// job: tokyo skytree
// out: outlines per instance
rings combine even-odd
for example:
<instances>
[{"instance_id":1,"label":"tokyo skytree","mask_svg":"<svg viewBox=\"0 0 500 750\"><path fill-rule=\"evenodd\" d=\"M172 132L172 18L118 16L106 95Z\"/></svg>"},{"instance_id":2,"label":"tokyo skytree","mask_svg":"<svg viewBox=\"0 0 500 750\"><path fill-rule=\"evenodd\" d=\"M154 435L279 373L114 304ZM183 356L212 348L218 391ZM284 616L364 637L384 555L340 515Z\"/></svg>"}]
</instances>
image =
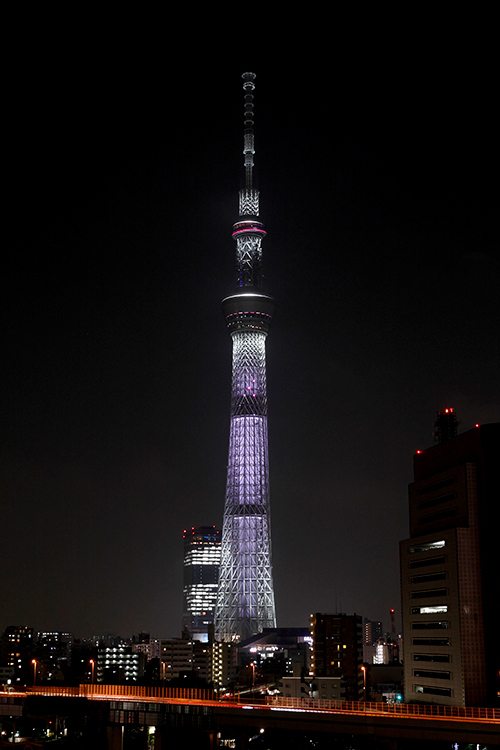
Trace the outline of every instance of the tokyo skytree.
<instances>
[{"instance_id":1,"label":"tokyo skytree","mask_svg":"<svg viewBox=\"0 0 500 750\"><path fill-rule=\"evenodd\" d=\"M239 220L234 224L232 235L236 242L237 286L235 293L222 300L223 312L232 341L232 383L229 451L217 603L215 613L215 638L221 641L241 641L276 624L271 552L265 343L274 312L274 299L262 291L262 241L266 234L263 224L259 220L259 192L253 187L254 145L253 97L255 74L246 72L243 76L244 104L244 151L245 187L239 191Z\"/></svg>"}]
</instances>

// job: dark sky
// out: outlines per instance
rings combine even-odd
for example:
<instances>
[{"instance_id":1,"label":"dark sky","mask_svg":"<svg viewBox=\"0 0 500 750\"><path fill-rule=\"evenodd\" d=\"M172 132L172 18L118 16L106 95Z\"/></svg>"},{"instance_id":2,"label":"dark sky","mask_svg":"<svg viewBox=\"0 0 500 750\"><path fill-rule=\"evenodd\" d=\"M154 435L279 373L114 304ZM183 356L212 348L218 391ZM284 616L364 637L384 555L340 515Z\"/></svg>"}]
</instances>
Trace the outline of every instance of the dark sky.
<instances>
[{"instance_id":1,"label":"dark sky","mask_svg":"<svg viewBox=\"0 0 500 750\"><path fill-rule=\"evenodd\" d=\"M484 45L428 35L409 45L388 41L368 47L353 33L351 43L322 52L290 43L268 63L262 54L235 55L209 44L177 52L103 38L90 44L41 45L29 60L11 107L9 149L14 158L6 225L10 239L4 255L1 492L0 632L9 623L73 631L78 637L113 632L128 636L143 629L158 637L180 636L182 601L182 534L184 527L222 523L229 427L231 347L219 304L235 281L235 244L231 237L242 170L243 99L241 73L256 71L256 174L261 193L261 216L269 233L263 245L267 290L276 297L277 312L267 344L273 554L278 625L305 626L311 611L348 611L389 624L389 608L400 609L398 542L408 536L407 492L415 450L430 447L436 410L454 406L464 430L500 419L498 329L498 154L492 58Z\"/></svg>"}]
</instances>

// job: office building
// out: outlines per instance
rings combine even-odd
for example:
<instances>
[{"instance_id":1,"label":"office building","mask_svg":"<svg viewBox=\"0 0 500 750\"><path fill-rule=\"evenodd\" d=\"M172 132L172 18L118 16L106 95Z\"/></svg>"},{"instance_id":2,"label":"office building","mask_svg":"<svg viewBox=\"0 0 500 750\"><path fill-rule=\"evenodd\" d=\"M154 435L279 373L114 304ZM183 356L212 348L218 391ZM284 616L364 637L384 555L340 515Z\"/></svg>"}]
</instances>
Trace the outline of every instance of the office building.
<instances>
[{"instance_id":1,"label":"office building","mask_svg":"<svg viewBox=\"0 0 500 750\"><path fill-rule=\"evenodd\" d=\"M364 644L376 644L379 638L383 636L382 626L382 622L378 621L371 621L365 618L363 624L363 628Z\"/></svg>"},{"instance_id":2,"label":"office building","mask_svg":"<svg viewBox=\"0 0 500 750\"><path fill-rule=\"evenodd\" d=\"M183 607L183 628L187 629L193 639L207 642L209 626L213 624L217 594L220 560L221 534L220 530L214 526L204 526L184 531L184 570Z\"/></svg>"},{"instance_id":3,"label":"office building","mask_svg":"<svg viewBox=\"0 0 500 750\"><path fill-rule=\"evenodd\" d=\"M38 632L35 652L37 663L37 672L41 680L48 682L63 680L68 673L71 662L73 643L73 637L71 633L58 631L48 631L44 632Z\"/></svg>"},{"instance_id":4,"label":"office building","mask_svg":"<svg viewBox=\"0 0 500 750\"><path fill-rule=\"evenodd\" d=\"M451 409L438 414L436 436L439 443L414 455L414 482L409 486L410 538L400 543L403 637L405 653L404 664L404 693L406 702L427 702L458 706L496 706L496 681L499 668L497 625L499 620L497 515L499 491L500 424L479 425L460 435L456 434L456 417Z\"/></svg>"},{"instance_id":5,"label":"office building","mask_svg":"<svg viewBox=\"0 0 500 750\"><path fill-rule=\"evenodd\" d=\"M160 639L161 680L168 681L179 677L182 672L189 672L193 671L193 640L190 638L175 638L171 639Z\"/></svg>"},{"instance_id":6,"label":"office building","mask_svg":"<svg viewBox=\"0 0 500 750\"><path fill-rule=\"evenodd\" d=\"M160 640L160 677L164 682L179 678L185 675L190 675L209 682L212 674L212 664L211 647L209 643L187 637Z\"/></svg>"}]
</instances>

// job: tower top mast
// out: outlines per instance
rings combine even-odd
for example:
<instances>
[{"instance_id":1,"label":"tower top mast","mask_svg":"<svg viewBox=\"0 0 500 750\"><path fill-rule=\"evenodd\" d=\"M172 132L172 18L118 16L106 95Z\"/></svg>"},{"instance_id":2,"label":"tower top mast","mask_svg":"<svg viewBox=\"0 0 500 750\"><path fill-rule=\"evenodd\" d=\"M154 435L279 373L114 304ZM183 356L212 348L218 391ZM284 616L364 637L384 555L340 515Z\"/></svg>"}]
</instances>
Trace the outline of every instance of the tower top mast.
<instances>
[{"instance_id":1,"label":"tower top mast","mask_svg":"<svg viewBox=\"0 0 500 750\"><path fill-rule=\"evenodd\" d=\"M245 187L239 194L239 212L240 216L259 216L259 196L258 191L253 189L253 179L254 155L255 151L254 142L254 129L253 92L255 89L255 81L256 75L251 72L247 72L242 75L243 80L244 100L244 145Z\"/></svg>"},{"instance_id":2,"label":"tower top mast","mask_svg":"<svg viewBox=\"0 0 500 750\"><path fill-rule=\"evenodd\" d=\"M251 190L253 186L252 181L253 166L254 166L253 156L255 152L254 145L254 134L253 127L254 123L253 100L253 92L255 88L254 81L256 77L254 73L248 72L241 75L244 81L243 88L245 93L244 100L245 118L244 123L245 127L244 134L245 178L245 185L246 189Z\"/></svg>"}]
</instances>

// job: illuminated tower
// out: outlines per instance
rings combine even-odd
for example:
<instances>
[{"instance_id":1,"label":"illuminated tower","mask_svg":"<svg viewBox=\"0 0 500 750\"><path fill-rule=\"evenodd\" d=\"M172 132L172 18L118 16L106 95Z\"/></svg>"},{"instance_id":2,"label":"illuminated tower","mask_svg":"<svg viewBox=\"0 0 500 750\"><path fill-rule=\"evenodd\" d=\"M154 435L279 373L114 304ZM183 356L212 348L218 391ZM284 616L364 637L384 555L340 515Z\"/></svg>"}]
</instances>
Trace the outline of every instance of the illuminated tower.
<instances>
[{"instance_id":1,"label":"illuminated tower","mask_svg":"<svg viewBox=\"0 0 500 750\"><path fill-rule=\"evenodd\" d=\"M276 627L271 555L266 382L265 344L274 311L274 300L262 291L262 240L266 233L259 219L259 194L252 181L254 146L253 109L254 73L244 73L243 80L245 111L244 148L245 186L239 193L239 220L234 226L232 235L236 241L237 273L237 291L222 301L223 311L232 340L233 354L230 435L226 495L224 513L218 595L215 617L216 640L229 641L243 640L265 628Z\"/></svg>"}]
</instances>

